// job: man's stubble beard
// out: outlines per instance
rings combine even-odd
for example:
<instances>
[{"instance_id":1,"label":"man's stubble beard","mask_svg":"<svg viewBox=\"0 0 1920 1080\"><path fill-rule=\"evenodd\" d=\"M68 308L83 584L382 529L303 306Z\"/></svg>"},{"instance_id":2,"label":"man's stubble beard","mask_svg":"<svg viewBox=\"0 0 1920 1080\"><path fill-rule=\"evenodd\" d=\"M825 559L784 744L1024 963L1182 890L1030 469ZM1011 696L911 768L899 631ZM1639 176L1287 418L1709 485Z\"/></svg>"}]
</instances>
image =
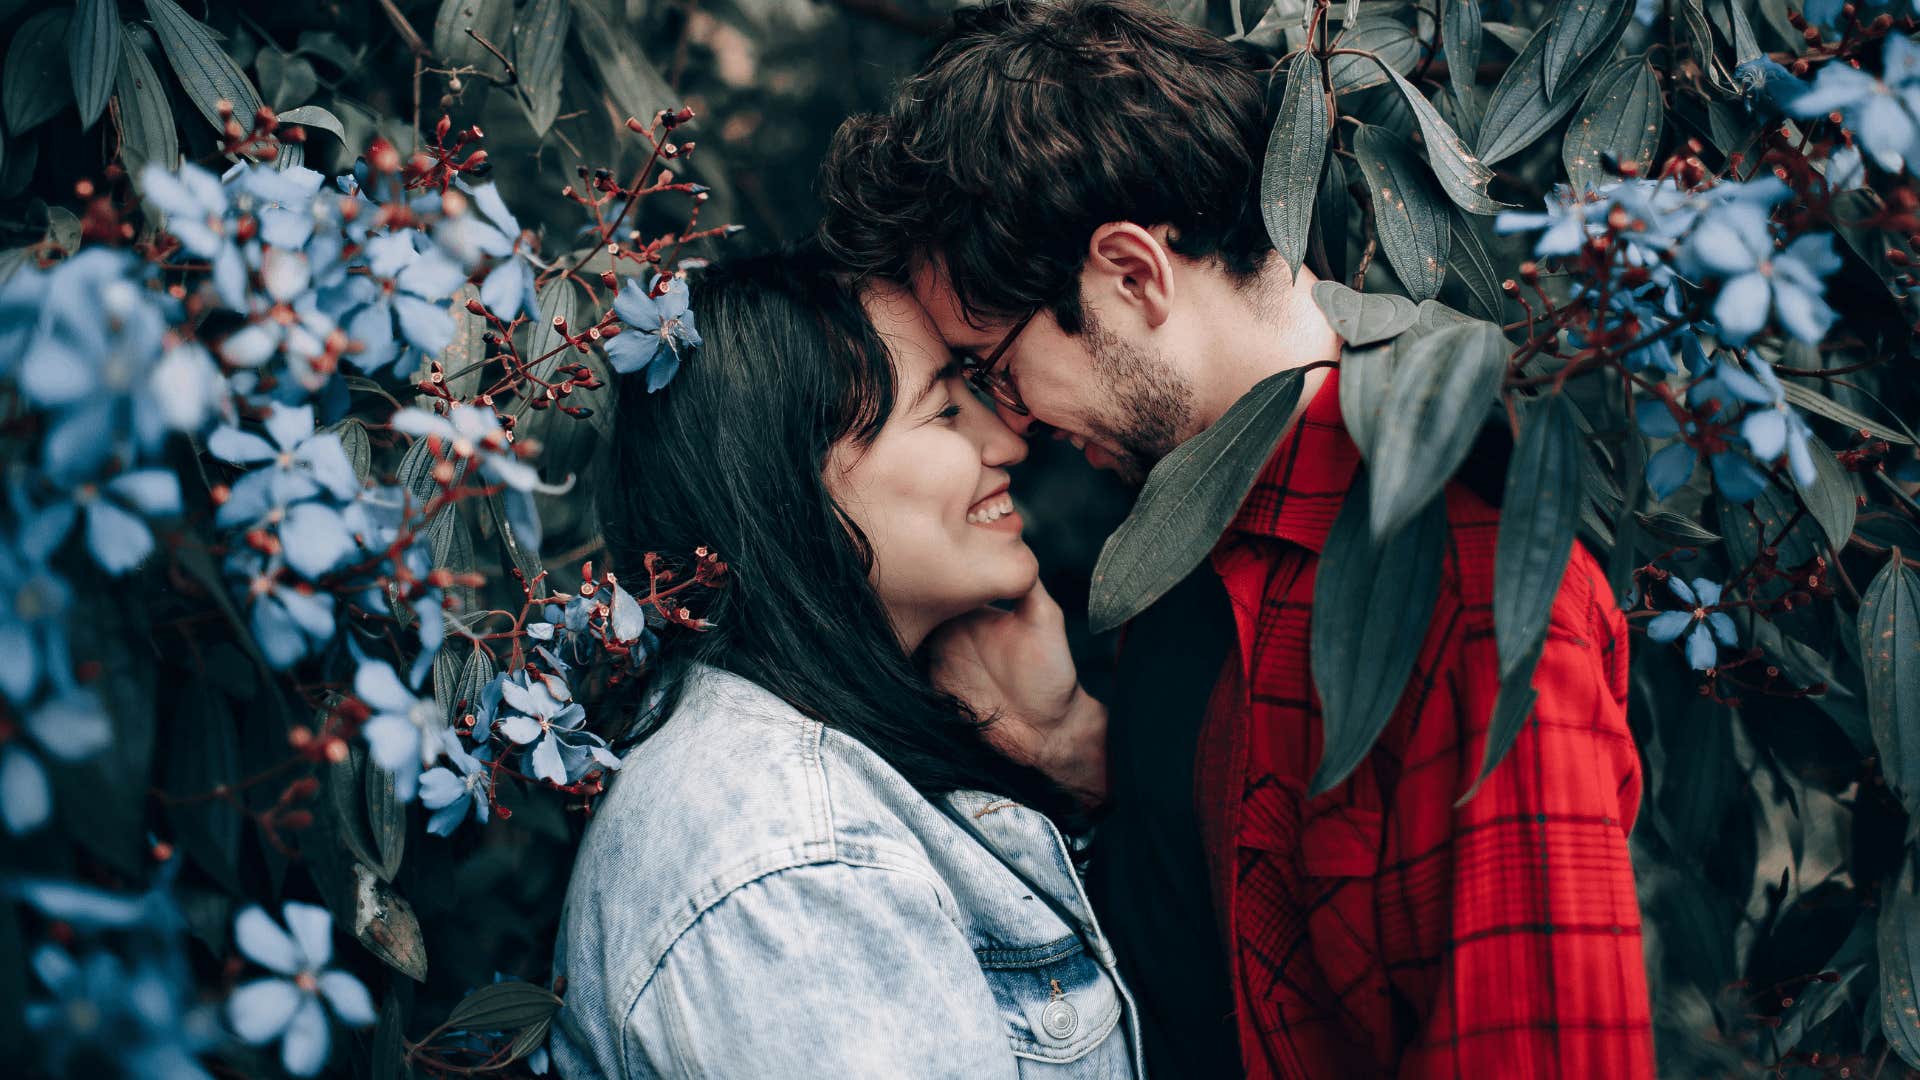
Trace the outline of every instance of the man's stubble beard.
<instances>
[{"instance_id":1,"label":"man's stubble beard","mask_svg":"<svg viewBox=\"0 0 1920 1080\"><path fill-rule=\"evenodd\" d=\"M1194 389L1176 374L1164 355L1121 338L1099 324L1090 308L1086 310L1084 333L1096 383L1106 390L1107 400L1101 414L1090 417L1091 435L1121 452L1115 470L1127 482L1138 487L1153 466L1180 443L1180 432L1186 429L1193 410Z\"/></svg>"}]
</instances>

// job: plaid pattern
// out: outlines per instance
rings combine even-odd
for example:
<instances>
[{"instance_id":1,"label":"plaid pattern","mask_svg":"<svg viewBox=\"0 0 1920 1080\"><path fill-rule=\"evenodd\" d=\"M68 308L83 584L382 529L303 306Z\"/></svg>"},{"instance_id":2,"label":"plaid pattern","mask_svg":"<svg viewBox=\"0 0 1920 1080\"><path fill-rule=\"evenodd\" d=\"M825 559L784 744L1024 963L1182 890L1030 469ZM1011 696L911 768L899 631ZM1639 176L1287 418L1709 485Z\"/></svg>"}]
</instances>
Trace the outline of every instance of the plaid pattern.
<instances>
[{"instance_id":1,"label":"plaid pattern","mask_svg":"<svg viewBox=\"0 0 1920 1080\"><path fill-rule=\"evenodd\" d=\"M1553 608L1548 640L1533 683L1540 699L1510 753L1466 806L1453 806L1477 776L1498 684L1491 602L1497 511L1457 484L1445 491L1450 534L1440 598L1409 686L1379 743L1344 785L1310 800L1304 788L1321 754L1321 706L1310 681L1309 626L1317 559L1359 460L1342 426L1335 373L1279 446L1211 559L1233 603L1241 647L1214 692L1196 766L1196 795L1231 959L1243 1061L1251 1077L1652 1077L1654 1062L1640 920L1627 844L1641 792L1638 756L1626 724L1626 628L1593 557L1577 544Z\"/></svg>"}]
</instances>

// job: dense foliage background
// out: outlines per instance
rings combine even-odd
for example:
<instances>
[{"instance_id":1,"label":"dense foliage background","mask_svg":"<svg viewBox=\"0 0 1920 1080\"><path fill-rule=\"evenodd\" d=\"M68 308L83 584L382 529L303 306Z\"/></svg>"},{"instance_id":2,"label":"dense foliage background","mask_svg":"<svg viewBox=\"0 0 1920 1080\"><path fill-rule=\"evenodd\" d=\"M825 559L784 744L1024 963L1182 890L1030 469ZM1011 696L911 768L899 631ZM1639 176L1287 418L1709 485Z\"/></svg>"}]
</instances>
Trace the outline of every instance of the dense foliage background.
<instances>
[{"instance_id":1,"label":"dense foliage background","mask_svg":"<svg viewBox=\"0 0 1920 1080\"><path fill-rule=\"evenodd\" d=\"M920 57L945 8L890 0L391 0L303 5L0 1L0 455L8 491L0 527L0 1047L49 1075L544 1072L550 942L578 828L640 712L650 629L698 618L675 590L724 577L724 552L667 552L645 567L606 567L576 487L611 414L609 372L643 370L659 385L698 347L676 268L813 227L812 170L840 118L876 107ZM1329 281L1316 294L1349 341L1342 405L1368 460L1369 486L1342 525L1343 581L1375 582L1390 567L1406 591L1323 595L1314 658L1322 688L1384 686L1419 630L1399 610L1433 568L1421 523L1455 469L1504 501L1497 618L1506 677L1498 729L1523 722L1543 602L1575 537L1599 551L1635 628L1631 718L1647 757L1647 791L1635 836L1666 1075L1889 1075L1919 1067L1920 592L1911 275L1920 240L1920 49L1908 7L1750 1L1180 0L1178 14L1271 54L1276 125L1262 193L1275 244ZM1015 483L1054 593L1077 606L1126 496L1043 445ZM1323 689L1337 774L1370 744L1393 696ZM1079 629L1083 670L1098 689L1106 642ZM1125 612L1112 595L1094 598L1096 624Z\"/></svg>"}]
</instances>

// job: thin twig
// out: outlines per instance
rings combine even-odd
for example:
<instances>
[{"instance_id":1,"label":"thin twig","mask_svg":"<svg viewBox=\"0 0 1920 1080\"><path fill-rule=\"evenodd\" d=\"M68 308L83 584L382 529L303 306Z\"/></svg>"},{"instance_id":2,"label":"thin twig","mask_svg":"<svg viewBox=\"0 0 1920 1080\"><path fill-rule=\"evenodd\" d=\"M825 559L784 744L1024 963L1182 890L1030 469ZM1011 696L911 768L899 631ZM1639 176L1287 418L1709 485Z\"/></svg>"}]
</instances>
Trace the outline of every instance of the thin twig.
<instances>
[{"instance_id":1,"label":"thin twig","mask_svg":"<svg viewBox=\"0 0 1920 1080\"><path fill-rule=\"evenodd\" d=\"M392 0L379 0L380 6L411 52L420 57L430 57L431 50Z\"/></svg>"}]
</instances>

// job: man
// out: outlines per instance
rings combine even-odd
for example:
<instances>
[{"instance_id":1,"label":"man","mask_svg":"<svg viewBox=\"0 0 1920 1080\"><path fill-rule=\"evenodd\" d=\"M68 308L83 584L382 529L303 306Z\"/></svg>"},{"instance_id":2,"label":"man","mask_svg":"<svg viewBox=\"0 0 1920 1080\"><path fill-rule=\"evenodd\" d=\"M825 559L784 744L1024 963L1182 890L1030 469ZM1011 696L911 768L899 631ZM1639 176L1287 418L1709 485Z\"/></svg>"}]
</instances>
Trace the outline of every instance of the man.
<instances>
[{"instance_id":1,"label":"man","mask_svg":"<svg viewBox=\"0 0 1920 1080\"><path fill-rule=\"evenodd\" d=\"M1307 655L1315 568L1360 459L1342 424L1336 376L1323 365L1307 372L1299 408L1240 510L1201 568L1128 627L1109 725L1110 812L1096 840L1088 884L1141 1007L1149 1066L1169 1076L1652 1076L1653 1060L1638 911L1626 842L1640 795L1639 761L1625 723L1626 627L1591 556L1575 545L1533 685L1541 696L1511 751L1471 800L1455 805L1477 776L1499 677L1490 605L1496 510L1456 483L1445 492L1449 549L1438 603L1411 679L1381 740L1346 781L1316 798L1307 796L1323 733ZM1132 0L1063 0L968 9L888 115L848 120L824 167L827 245L860 272L907 281L1017 431L1064 433L1094 464L1135 480L1270 374L1337 361L1342 342L1311 299L1312 275L1273 254L1254 198L1268 131L1264 70L1235 48ZM1007 656L1020 620L1005 617L981 632L1001 637L979 654ZM1035 730L1050 720L1014 692L1005 705Z\"/></svg>"}]
</instances>

